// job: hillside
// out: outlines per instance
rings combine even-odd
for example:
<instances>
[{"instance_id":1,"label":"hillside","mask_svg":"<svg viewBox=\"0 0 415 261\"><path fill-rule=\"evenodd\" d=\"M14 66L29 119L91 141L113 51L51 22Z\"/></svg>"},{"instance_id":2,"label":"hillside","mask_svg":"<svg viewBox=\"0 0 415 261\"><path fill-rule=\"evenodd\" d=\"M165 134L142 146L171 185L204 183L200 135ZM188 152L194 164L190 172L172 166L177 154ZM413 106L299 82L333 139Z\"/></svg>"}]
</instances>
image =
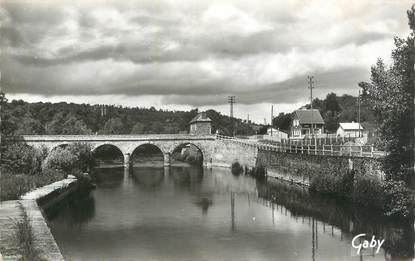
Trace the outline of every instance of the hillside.
<instances>
[{"instance_id":1,"label":"hillside","mask_svg":"<svg viewBox=\"0 0 415 261\"><path fill-rule=\"evenodd\" d=\"M193 117L198 113L197 109L189 111L177 111L157 110L153 107L149 108L142 108L138 107L130 108L118 106L106 105L97 105L66 103L67 102L55 103L42 103L44 102L31 103L20 100L14 100L10 102L3 102L1 114L3 135L46 134L132 134L179 133L188 131L188 124ZM212 120L212 131L216 133L216 130L225 135L231 135L235 128L236 134L243 135L251 135L255 133L252 125L244 123L239 119L232 119L213 110L208 110L207 114Z\"/></svg>"}]
</instances>

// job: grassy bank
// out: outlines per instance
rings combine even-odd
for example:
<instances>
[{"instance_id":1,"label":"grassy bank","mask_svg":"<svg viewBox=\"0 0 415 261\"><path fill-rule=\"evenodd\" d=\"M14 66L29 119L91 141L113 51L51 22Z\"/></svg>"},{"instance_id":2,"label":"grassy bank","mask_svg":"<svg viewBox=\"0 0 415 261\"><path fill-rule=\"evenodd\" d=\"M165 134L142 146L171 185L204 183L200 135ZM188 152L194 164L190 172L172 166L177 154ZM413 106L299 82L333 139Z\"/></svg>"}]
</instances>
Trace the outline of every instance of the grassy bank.
<instances>
[{"instance_id":1,"label":"grassy bank","mask_svg":"<svg viewBox=\"0 0 415 261\"><path fill-rule=\"evenodd\" d=\"M36 175L14 174L9 173L2 171L0 179L0 200L2 201L19 199L20 196L32 190L63 179L65 175L61 172L55 171L44 171L43 173Z\"/></svg>"},{"instance_id":2,"label":"grassy bank","mask_svg":"<svg viewBox=\"0 0 415 261\"><path fill-rule=\"evenodd\" d=\"M35 248L34 243L34 237L32 227L27 213L23 209L23 216L21 221L16 222L15 237L19 245L20 253L21 256L20 261L40 261L39 255L39 251Z\"/></svg>"}]
</instances>

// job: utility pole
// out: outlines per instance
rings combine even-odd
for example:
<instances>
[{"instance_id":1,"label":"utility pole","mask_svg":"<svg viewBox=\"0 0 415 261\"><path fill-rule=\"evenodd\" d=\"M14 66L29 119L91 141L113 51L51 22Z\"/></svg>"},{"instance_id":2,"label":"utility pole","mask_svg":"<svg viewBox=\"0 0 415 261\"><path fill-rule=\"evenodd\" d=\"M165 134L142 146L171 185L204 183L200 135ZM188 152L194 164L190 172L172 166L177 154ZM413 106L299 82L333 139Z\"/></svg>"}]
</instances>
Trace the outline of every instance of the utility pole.
<instances>
[{"instance_id":1,"label":"utility pole","mask_svg":"<svg viewBox=\"0 0 415 261\"><path fill-rule=\"evenodd\" d=\"M3 102L6 102L5 96L3 92L2 93L1 78L1 71L0 73L0 131L2 130L2 123L1 119L2 115L2 106ZM2 133L0 132L0 159L2 155L1 154L2 148L1 150L2 144ZM0 186L0 195L1 193L1 184ZM1 178L1 170L0 172L0 180ZM1 202L1 198L0 200Z\"/></svg>"},{"instance_id":2,"label":"utility pole","mask_svg":"<svg viewBox=\"0 0 415 261\"><path fill-rule=\"evenodd\" d=\"M313 118L313 104L312 106L313 98L312 91L314 87L313 85L314 83L314 76L308 76L308 87L310 90L310 100L311 116L311 133L314 137L314 133Z\"/></svg>"},{"instance_id":3,"label":"utility pole","mask_svg":"<svg viewBox=\"0 0 415 261\"><path fill-rule=\"evenodd\" d=\"M235 100L235 96L228 96L228 102L230 105L230 115L232 126L232 133L234 137L235 135L235 128L233 120L234 115L233 114L233 106L236 101Z\"/></svg>"},{"instance_id":4,"label":"utility pole","mask_svg":"<svg viewBox=\"0 0 415 261\"><path fill-rule=\"evenodd\" d=\"M273 136L273 104L271 107L271 120L270 124L271 128L271 136Z\"/></svg>"},{"instance_id":5,"label":"utility pole","mask_svg":"<svg viewBox=\"0 0 415 261\"><path fill-rule=\"evenodd\" d=\"M228 96L228 102L230 105L230 116L231 118L235 117L233 115L233 106L235 102L236 104L235 96Z\"/></svg>"},{"instance_id":6,"label":"utility pole","mask_svg":"<svg viewBox=\"0 0 415 261\"><path fill-rule=\"evenodd\" d=\"M359 139L361 136L361 129L360 125L361 127L360 122L361 121L360 117L361 119L360 114L360 91L359 89L358 96L358 125L359 131L358 129L359 133Z\"/></svg>"}]
</instances>

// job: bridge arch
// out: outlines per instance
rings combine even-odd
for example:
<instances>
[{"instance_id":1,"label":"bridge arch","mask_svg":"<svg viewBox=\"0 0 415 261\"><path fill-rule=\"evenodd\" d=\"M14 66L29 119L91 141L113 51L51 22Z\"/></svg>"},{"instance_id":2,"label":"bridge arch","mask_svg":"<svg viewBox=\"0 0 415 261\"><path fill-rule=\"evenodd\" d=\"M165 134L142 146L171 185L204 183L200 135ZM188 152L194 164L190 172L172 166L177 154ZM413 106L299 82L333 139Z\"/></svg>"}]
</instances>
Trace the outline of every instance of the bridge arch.
<instances>
[{"instance_id":1,"label":"bridge arch","mask_svg":"<svg viewBox=\"0 0 415 261\"><path fill-rule=\"evenodd\" d=\"M125 161L125 155L120 147L117 146L113 144L107 143L103 143L105 144L97 144L91 148L95 160L102 161L103 163L116 160L115 161L115 162L119 161L123 165ZM110 155L115 152L117 156Z\"/></svg>"},{"instance_id":2,"label":"bridge arch","mask_svg":"<svg viewBox=\"0 0 415 261\"><path fill-rule=\"evenodd\" d=\"M201 165L205 162L204 161L205 154L202 148L203 148L200 144L196 144L192 142L188 142L186 141L178 144L176 144L171 148L170 152L169 152L172 158L172 160L178 160L196 164Z\"/></svg>"},{"instance_id":3,"label":"bridge arch","mask_svg":"<svg viewBox=\"0 0 415 261\"><path fill-rule=\"evenodd\" d=\"M130 160L133 165L135 163L134 162L143 164L144 162L149 163L149 162L153 164L163 163L164 162L166 157L165 153L161 147L156 144L152 143L142 143L135 147L132 151L130 155Z\"/></svg>"}]
</instances>

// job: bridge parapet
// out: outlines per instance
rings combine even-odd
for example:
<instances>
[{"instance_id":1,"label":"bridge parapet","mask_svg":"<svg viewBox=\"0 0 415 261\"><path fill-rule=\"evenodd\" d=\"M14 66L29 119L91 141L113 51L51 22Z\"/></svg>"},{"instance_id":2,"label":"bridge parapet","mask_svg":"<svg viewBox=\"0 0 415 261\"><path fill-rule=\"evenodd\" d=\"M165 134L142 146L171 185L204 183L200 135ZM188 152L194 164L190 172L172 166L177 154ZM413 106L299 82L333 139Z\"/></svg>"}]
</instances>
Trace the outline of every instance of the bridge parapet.
<instances>
[{"instance_id":1,"label":"bridge parapet","mask_svg":"<svg viewBox=\"0 0 415 261\"><path fill-rule=\"evenodd\" d=\"M68 141L72 142L93 141L127 141L164 140L215 140L217 136L213 135L200 135L178 134L144 134L142 135L23 135L16 138L18 139L11 139L14 141L24 141L28 142L43 141Z\"/></svg>"}]
</instances>

